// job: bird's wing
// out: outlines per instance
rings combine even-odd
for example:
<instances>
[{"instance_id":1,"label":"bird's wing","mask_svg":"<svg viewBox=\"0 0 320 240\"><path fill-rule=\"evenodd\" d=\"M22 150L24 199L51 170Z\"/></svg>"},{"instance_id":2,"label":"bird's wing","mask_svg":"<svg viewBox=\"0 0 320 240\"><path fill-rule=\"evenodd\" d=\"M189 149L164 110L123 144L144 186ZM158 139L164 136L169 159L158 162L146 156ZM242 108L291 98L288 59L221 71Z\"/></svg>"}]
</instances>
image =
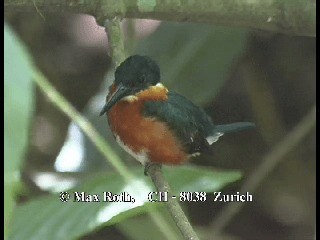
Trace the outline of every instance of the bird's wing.
<instances>
[{"instance_id":1,"label":"bird's wing","mask_svg":"<svg viewBox=\"0 0 320 240\"><path fill-rule=\"evenodd\" d=\"M168 92L168 101L149 101L145 103L144 108L144 115L147 117L152 117L167 124L167 126L176 133L176 135L186 148L187 152L191 154L199 152L212 152L206 139L206 138L214 127L213 123L210 117L205 113L203 109L194 105L191 101L180 95L174 92Z\"/></svg>"}]
</instances>

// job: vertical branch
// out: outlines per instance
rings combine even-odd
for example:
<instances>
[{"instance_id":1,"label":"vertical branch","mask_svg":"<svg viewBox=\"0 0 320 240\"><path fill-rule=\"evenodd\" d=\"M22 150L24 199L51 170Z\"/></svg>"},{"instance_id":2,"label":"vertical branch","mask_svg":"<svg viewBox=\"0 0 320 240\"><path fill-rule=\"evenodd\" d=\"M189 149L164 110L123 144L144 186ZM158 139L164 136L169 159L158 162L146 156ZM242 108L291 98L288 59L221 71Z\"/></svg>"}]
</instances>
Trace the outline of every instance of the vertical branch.
<instances>
[{"instance_id":1,"label":"vertical branch","mask_svg":"<svg viewBox=\"0 0 320 240\"><path fill-rule=\"evenodd\" d=\"M199 239L193 229L191 225L179 204L177 199L172 197L172 191L168 183L164 177L162 172L161 165L157 164L149 164L147 172L150 176L153 182L156 187L158 192L167 192L168 194L168 200L165 204L173 219L183 236L185 240L197 240Z\"/></svg>"},{"instance_id":2,"label":"vertical branch","mask_svg":"<svg viewBox=\"0 0 320 240\"><path fill-rule=\"evenodd\" d=\"M105 25L105 30L107 34L108 38L110 55L116 67L120 65L120 63L124 61L126 57L125 55L124 46L123 35L120 26L120 17L115 17L111 20L106 20Z\"/></svg>"}]
</instances>

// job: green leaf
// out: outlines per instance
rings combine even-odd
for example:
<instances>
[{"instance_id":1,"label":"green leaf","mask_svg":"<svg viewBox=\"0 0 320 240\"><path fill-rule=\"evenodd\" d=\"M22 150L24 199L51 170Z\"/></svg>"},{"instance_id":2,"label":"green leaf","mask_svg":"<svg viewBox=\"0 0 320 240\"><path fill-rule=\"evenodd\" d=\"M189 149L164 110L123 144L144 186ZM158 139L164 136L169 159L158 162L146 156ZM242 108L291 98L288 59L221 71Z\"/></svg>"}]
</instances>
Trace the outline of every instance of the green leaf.
<instances>
[{"instance_id":1,"label":"green leaf","mask_svg":"<svg viewBox=\"0 0 320 240\"><path fill-rule=\"evenodd\" d=\"M137 50L137 54L147 55L155 59L160 65L162 77L161 78L165 85L172 90L180 93L186 96L196 103L201 104L207 103L215 97L225 80L226 80L232 64L241 53L244 48L247 30L236 28L217 27L210 25L190 23L168 23L164 22L160 26L153 34L139 43Z\"/></svg>"},{"instance_id":2,"label":"green leaf","mask_svg":"<svg viewBox=\"0 0 320 240\"><path fill-rule=\"evenodd\" d=\"M89 233L99 227L117 223L135 215L140 214L146 211L146 202L150 207L161 206L156 203L149 203L147 197L149 192L155 191L153 186L148 177L144 177L142 167L134 171L141 176L127 186L119 174L99 175L74 189L68 191L72 198L67 202L60 202L58 193L53 195L37 199L18 207L14 215L13 228L11 239L31 239L35 240L40 239L74 239ZM220 189L226 185L239 179L241 175L238 171L218 171L206 168L185 167L164 167L164 173L172 187L176 192L185 191L204 191L211 192ZM103 202L103 192L111 192L115 195L125 191L135 198L135 202ZM73 202L74 191L84 192L92 194L99 194L101 202Z\"/></svg>"},{"instance_id":3,"label":"green leaf","mask_svg":"<svg viewBox=\"0 0 320 240\"><path fill-rule=\"evenodd\" d=\"M26 50L17 37L5 23L4 26L4 126L4 207L5 231L7 231L10 226L10 217L15 204L14 198L16 186L19 186L19 167L24 156L24 152L28 142L28 133L31 115L33 108L33 93L31 77L32 73L32 67Z\"/></svg>"},{"instance_id":4,"label":"green leaf","mask_svg":"<svg viewBox=\"0 0 320 240\"><path fill-rule=\"evenodd\" d=\"M160 228L155 225L146 215L140 215L128 218L123 221L118 223L116 227L122 234L126 236L126 239L136 240L147 239L151 239L151 235L153 240L159 240L168 239L168 237L164 235ZM171 227L176 225L174 221L169 213L166 208L159 208L158 211L165 220ZM178 228L174 228L175 234L175 240L184 240Z\"/></svg>"}]
</instances>

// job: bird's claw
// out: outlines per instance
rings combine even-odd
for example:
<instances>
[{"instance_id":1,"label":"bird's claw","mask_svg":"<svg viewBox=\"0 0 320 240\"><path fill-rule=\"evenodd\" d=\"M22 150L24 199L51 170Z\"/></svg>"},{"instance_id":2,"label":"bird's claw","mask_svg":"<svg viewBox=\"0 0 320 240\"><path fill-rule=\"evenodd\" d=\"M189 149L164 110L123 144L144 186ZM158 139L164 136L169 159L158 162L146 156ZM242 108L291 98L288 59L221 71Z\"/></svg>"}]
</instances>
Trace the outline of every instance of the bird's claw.
<instances>
[{"instance_id":1,"label":"bird's claw","mask_svg":"<svg viewBox=\"0 0 320 240\"><path fill-rule=\"evenodd\" d=\"M148 176L148 172L151 166L154 165L158 165L160 168L162 165L158 163L148 162L147 162L144 167L144 175L147 176Z\"/></svg>"}]
</instances>

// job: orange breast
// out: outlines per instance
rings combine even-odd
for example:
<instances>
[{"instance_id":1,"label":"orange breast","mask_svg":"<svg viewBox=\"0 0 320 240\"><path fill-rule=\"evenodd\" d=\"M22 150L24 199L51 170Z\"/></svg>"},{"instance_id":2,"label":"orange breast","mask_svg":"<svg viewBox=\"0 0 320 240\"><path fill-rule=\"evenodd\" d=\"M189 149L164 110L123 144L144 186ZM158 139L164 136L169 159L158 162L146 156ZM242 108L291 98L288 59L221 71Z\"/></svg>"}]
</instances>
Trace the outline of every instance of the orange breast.
<instances>
[{"instance_id":1,"label":"orange breast","mask_svg":"<svg viewBox=\"0 0 320 240\"><path fill-rule=\"evenodd\" d=\"M179 164L188 159L188 155L183 150L183 148L174 134L173 135L166 124L152 118L145 118L142 113L144 101L153 100L163 101L167 99L167 89L163 87L151 87L151 88L142 92L137 95L137 100L131 102L127 101L120 101L112 107L108 114L109 123L112 130L132 151L138 154L142 151L145 151L150 160L149 161L166 164Z\"/></svg>"}]
</instances>

